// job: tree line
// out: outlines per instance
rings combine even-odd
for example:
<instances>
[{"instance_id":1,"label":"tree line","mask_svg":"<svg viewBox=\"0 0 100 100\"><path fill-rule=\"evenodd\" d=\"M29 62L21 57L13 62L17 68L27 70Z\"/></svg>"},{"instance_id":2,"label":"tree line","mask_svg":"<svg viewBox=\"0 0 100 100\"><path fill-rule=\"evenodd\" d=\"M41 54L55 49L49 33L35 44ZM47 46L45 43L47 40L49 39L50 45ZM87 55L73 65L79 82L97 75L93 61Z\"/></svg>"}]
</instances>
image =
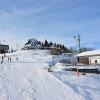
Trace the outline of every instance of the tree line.
<instances>
[{"instance_id":1,"label":"tree line","mask_svg":"<svg viewBox=\"0 0 100 100\"><path fill-rule=\"evenodd\" d=\"M61 49L63 53L75 53L76 52L76 48L70 47L71 48L67 48L64 44L53 43L52 41L48 42L45 38L45 41L44 42L38 41L38 45L39 44L42 46L47 47L51 47L53 45L56 47ZM90 47L81 47L80 50L80 54L82 52L94 50L94 48Z\"/></svg>"},{"instance_id":2,"label":"tree line","mask_svg":"<svg viewBox=\"0 0 100 100\"><path fill-rule=\"evenodd\" d=\"M53 46L58 48L62 50L62 53L76 53L77 52L76 48L72 47L69 48L64 45L65 44L53 43L52 41L48 41L46 38L44 42L38 41L35 37L34 42L36 44L38 44L44 47L49 47ZM80 54L81 52L90 51L94 49L95 48L89 47L81 47L80 50ZM33 39L29 39L27 43L25 45L32 42L30 41Z\"/></svg>"},{"instance_id":3,"label":"tree line","mask_svg":"<svg viewBox=\"0 0 100 100\"><path fill-rule=\"evenodd\" d=\"M69 52L71 51L63 44L53 43L52 41L48 42L49 41L45 39L45 41L44 42L38 41L38 44L44 47L50 47L54 45L54 47L56 47L62 50L62 52L65 52L63 53L67 52L66 53Z\"/></svg>"}]
</instances>

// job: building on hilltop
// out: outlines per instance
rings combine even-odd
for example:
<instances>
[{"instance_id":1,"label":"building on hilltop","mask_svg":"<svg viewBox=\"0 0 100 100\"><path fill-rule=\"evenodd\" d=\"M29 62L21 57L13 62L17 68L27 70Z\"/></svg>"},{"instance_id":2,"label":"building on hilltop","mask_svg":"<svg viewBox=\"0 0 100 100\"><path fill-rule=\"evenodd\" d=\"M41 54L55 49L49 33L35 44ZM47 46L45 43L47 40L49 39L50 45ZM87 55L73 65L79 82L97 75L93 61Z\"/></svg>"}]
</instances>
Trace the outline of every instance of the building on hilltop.
<instances>
[{"instance_id":1,"label":"building on hilltop","mask_svg":"<svg viewBox=\"0 0 100 100\"><path fill-rule=\"evenodd\" d=\"M35 39L31 38L33 39L29 39L27 43L26 42L25 46L29 46L27 45L31 46L35 46L39 43L38 42L36 38Z\"/></svg>"},{"instance_id":2,"label":"building on hilltop","mask_svg":"<svg viewBox=\"0 0 100 100\"><path fill-rule=\"evenodd\" d=\"M50 50L50 53L53 55L57 55L61 54L61 49L57 47L56 48L53 44L51 47L48 47L40 45L36 38L35 39L31 38L33 39L29 39L27 43L25 44L24 48L21 49L26 50L33 50L38 49L45 50L43 49L48 50Z\"/></svg>"},{"instance_id":3,"label":"building on hilltop","mask_svg":"<svg viewBox=\"0 0 100 100\"><path fill-rule=\"evenodd\" d=\"M55 47L53 44L50 48L51 54L53 55L57 55L61 54L61 48Z\"/></svg>"},{"instance_id":4,"label":"building on hilltop","mask_svg":"<svg viewBox=\"0 0 100 100\"><path fill-rule=\"evenodd\" d=\"M33 39L29 39L27 43L25 45L23 49L25 50L38 49L42 49L44 47L40 45L39 46L37 39L35 38L36 39L31 38Z\"/></svg>"}]
</instances>

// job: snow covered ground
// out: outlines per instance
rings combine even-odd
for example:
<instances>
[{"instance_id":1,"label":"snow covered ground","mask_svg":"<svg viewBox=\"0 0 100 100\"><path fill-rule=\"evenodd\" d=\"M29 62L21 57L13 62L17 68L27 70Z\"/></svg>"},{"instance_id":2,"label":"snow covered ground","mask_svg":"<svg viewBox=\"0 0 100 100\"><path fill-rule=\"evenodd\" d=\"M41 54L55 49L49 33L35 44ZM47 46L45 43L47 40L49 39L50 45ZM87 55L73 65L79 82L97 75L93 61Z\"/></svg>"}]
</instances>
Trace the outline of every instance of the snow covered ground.
<instances>
[{"instance_id":1,"label":"snow covered ground","mask_svg":"<svg viewBox=\"0 0 100 100\"><path fill-rule=\"evenodd\" d=\"M8 54L5 55L11 57L11 61L12 62L8 61L8 57L5 57L4 60L3 64L0 64L0 100L100 100L100 75L88 74L85 76L80 75L80 77L77 77L75 72L64 72L62 71L49 73L48 71L47 73L47 69L49 65L52 61L52 57L53 56L49 55L49 51L45 50L35 50L31 51L25 50L27 51L22 50L24 51L19 51L14 53ZM18 57L18 61L17 62L16 57ZM0 55L0 59L1 61L1 56L3 55ZM57 61L58 57L57 60L55 57L55 61ZM60 60L60 55L59 58Z\"/></svg>"}]
</instances>

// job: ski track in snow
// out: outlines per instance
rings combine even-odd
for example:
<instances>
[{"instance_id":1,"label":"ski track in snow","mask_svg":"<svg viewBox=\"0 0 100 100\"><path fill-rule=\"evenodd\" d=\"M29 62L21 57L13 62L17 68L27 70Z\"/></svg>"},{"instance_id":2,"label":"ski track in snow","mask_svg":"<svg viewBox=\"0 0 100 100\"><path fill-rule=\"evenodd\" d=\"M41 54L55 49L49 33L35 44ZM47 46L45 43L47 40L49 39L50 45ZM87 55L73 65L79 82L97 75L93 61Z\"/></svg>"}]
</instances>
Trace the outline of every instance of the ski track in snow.
<instances>
[{"instance_id":1,"label":"ski track in snow","mask_svg":"<svg viewBox=\"0 0 100 100\"><path fill-rule=\"evenodd\" d=\"M17 62L15 59L16 55L12 56L14 55L10 56L12 57L12 61L11 62L7 61L7 58L4 59L4 63L1 65L0 66L0 100L85 100L82 96L74 91L70 86L71 85L66 85L58 79L51 74L44 70L44 66L48 66L47 65L45 62L45 61L49 61L50 57L48 55L47 59L43 60L42 60L42 56L40 54L41 60L36 59L37 57L40 59L39 56L40 55L33 57L30 52L30 55L25 55L25 52L24 54L18 55L19 59ZM90 100L92 100L91 96L89 99ZM43 57L44 58L43 59L47 57Z\"/></svg>"}]
</instances>

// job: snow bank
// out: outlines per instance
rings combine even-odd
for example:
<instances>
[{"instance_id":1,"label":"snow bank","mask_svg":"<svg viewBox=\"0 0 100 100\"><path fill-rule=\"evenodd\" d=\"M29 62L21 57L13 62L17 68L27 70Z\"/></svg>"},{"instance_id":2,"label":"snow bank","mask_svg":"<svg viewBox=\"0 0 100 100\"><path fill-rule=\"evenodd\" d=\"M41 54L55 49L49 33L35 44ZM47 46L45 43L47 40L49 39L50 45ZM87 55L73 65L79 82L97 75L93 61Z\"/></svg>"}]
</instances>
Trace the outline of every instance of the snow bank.
<instances>
[{"instance_id":1,"label":"snow bank","mask_svg":"<svg viewBox=\"0 0 100 100\"><path fill-rule=\"evenodd\" d=\"M88 74L84 75L86 76L79 75L81 76L77 77L75 72L70 72L66 71L68 72L60 71L62 72L57 72L53 73L51 73L65 84L71 88L77 93L81 95L81 96L85 98L85 100L99 100L100 98L100 94L99 96L100 92L100 83L99 85L100 79L100 75Z\"/></svg>"}]
</instances>

